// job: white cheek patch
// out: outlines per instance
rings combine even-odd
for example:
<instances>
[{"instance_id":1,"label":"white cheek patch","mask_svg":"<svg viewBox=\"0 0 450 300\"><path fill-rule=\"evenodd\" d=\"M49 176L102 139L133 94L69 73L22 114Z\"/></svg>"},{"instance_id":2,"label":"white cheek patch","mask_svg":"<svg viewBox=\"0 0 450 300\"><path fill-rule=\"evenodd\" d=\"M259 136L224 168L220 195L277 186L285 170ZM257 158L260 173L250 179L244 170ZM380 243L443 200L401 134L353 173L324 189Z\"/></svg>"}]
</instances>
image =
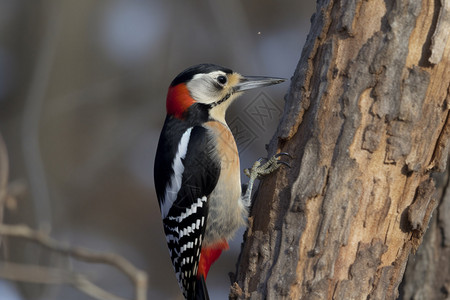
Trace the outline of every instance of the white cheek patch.
<instances>
[{"instance_id":1,"label":"white cheek patch","mask_svg":"<svg viewBox=\"0 0 450 300\"><path fill-rule=\"evenodd\" d=\"M192 98L198 102L208 104L219 101L222 96L220 90L219 92L216 86L217 84L216 80L218 76L226 76L226 73L219 71L215 71L207 74L196 74L187 84L188 89L191 94Z\"/></svg>"},{"instance_id":2,"label":"white cheek patch","mask_svg":"<svg viewBox=\"0 0 450 300\"><path fill-rule=\"evenodd\" d=\"M167 186L165 192L164 196L164 200L161 206L161 211L163 220L167 215L169 211L177 197L178 191L180 190L182 182L182 177L184 170L184 166L182 160L185 158L191 134L192 126L184 133L179 143L176 155L172 164L173 173Z\"/></svg>"}]
</instances>

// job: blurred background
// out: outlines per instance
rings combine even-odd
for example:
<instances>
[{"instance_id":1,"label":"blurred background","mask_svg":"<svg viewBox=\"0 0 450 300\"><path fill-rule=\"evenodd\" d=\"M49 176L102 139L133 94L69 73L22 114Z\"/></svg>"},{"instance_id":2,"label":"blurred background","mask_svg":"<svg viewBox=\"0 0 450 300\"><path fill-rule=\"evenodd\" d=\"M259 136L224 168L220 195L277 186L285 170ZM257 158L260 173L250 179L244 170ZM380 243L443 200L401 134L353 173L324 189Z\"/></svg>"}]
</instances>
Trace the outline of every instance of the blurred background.
<instances>
[{"instance_id":1,"label":"blurred background","mask_svg":"<svg viewBox=\"0 0 450 300\"><path fill-rule=\"evenodd\" d=\"M59 241L100 251L118 253L149 274L149 299L182 299L169 258L153 184L153 162L159 135L165 116L165 96L171 80L186 67L203 62L210 62L228 67L245 75L258 75L290 78L295 70L310 24L310 18L315 8L314 1L189 1L100 0L96 1L26 0L0 0L0 132L6 143L10 165L10 188L17 200L5 210L4 222L10 224L24 224L44 231ZM262 90L249 92L233 104L226 117L237 139L242 168L249 167L256 159L267 155L265 147L275 131L284 103L283 97L289 86L289 82ZM127 278L112 268L97 264L82 263L54 254L29 242L8 238L7 251L0 254L1 260L46 265L67 266L85 274L104 289L123 297L131 297L134 288ZM71 286L47 286L12 282L0 279L0 296L2 300L23 299L91 299ZM232 242L230 251L224 252L207 277L211 299L226 299L229 291L229 272L234 272L244 228Z\"/></svg>"}]
</instances>

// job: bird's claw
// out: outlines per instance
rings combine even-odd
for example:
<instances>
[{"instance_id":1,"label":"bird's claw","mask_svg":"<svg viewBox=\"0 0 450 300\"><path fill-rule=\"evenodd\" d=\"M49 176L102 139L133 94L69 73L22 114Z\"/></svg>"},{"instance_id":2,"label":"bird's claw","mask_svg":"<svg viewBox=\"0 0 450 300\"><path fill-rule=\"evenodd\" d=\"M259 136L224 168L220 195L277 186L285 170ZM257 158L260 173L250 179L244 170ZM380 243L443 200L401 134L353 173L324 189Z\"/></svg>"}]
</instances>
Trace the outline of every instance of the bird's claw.
<instances>
[{"instance_id":1,"label":"bird's claw","mask_svg":"<svg viewBox=\"0 0 450 300\"><path fill-rule=\"evenodd\" d=\"M288 163L284 161L279 161L276 163L281 164L282 164L288 167L289 168L291 168L291 165Z\"/></svg>"},{"instance_id":2,"label":"bird's claw","mask_svg":"<svg viewBox=\"0 0 450 300\"><path fill-rule=\"evenodd\" d=\"M289 156L287 157L292 158L292 156L287 153L282 152L274 155L269 159L261 158L256 161L253 165L251 169L245 169L244 172L245 175L251 178L260 178L273 172L278 169L281 165L284 165L290 168L291 168L290 164L284 161L279 160L281 156ZM268 161L264 163L263 165L262 163L263 159Z\"/></svg>"},{"instance_id":3,"label":"bird's claw","mask_svg":"<svg viewBox=\"0 0 450 300\"><path fill-rule=\"evenodd\" d=\"M283 156L287 156L292 159L293 158L289 153L285 152L281 152L276 154L273 156L277 158Z\"/></svg>"}]
</instances>

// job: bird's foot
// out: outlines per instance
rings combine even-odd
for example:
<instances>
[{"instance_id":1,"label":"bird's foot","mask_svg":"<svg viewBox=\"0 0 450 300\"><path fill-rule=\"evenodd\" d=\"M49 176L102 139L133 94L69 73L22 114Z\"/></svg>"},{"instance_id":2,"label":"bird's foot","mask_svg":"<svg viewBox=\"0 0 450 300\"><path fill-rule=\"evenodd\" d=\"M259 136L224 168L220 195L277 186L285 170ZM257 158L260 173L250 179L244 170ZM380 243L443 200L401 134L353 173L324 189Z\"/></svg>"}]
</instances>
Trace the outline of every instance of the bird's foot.
<instances>
[{"instance_id":1,"label":"bird's foot","mask_svg":"<svg viewBox=\"0 0 450 300\"><path fill-rule=\"evenodd\" d=\"M274 155L263 164L262 163L266 158L261 158L254 163L251 169L244 169L244 174L252 179L260 178L273 172L278 169L282 164L290 168L290 164L279 159L283 156L288 156L289 158L293 158L287 153L279 153Z\"/></svg>"}]
</instances>

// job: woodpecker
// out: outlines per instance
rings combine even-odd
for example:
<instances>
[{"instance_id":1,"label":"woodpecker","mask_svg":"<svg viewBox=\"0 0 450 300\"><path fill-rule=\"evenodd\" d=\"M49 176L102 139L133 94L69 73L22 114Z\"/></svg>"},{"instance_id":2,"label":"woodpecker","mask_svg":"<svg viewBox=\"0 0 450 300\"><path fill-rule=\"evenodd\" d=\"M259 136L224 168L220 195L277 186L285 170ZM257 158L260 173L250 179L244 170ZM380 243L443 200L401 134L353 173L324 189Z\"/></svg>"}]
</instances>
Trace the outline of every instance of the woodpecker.
<instances>
[{"instance_id":1,"label":"woodpecker","mask_svg":"<svg viewBox=\"0 0 450 300\"><path fill-rule=\"evenodd\" d=\"M220 255L222 251L228 249L228 243L239 227L245 225L251 198L252 189L254 180L275 170L282 164L289 165L279 159L283 153L274 156L265 163L260 159L246 173L250 178L246 191L242 194L240 176L240 165L236 143L225 119L227 108L243 91L280 83L286 80L281 78L257 77L243 76L227 68L212 64L200 64L188 68L175 77L169 87L166 102L167 113L158 144L154 168L154 176L156 191L171 259L179 285L186 299L209 299L205 281L211 265Z\"/></svg>"}]
</instances>

